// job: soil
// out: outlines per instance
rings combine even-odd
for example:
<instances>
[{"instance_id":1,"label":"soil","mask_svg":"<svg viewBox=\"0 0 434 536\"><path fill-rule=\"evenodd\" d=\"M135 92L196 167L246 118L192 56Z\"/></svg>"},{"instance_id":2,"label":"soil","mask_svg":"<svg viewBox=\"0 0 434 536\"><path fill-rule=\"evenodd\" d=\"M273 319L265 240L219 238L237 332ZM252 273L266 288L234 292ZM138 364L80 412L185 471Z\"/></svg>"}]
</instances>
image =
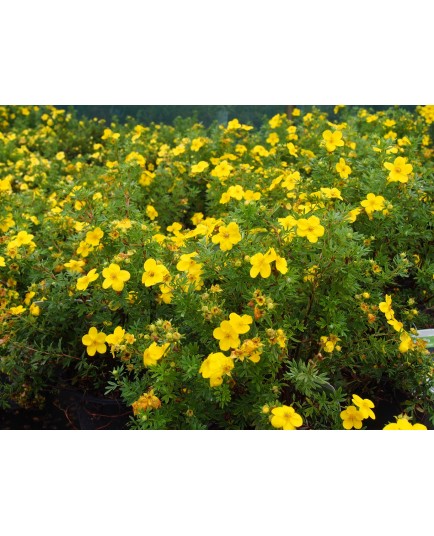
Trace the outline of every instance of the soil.
<instances>
[{"instance_id":1,"label":"soil","mask_svg":"<svg viewBox=\"0 0 434 536\"><path fill-rule=\"evenodd\" d=\"M69 421L64 412L60 408L56 408L53 404L43 410L38 410L26 409L15 407L5 410L0 410L0 429L5 430L59 430L76 429L75 425Z\"/></svg>"}]
</instances>

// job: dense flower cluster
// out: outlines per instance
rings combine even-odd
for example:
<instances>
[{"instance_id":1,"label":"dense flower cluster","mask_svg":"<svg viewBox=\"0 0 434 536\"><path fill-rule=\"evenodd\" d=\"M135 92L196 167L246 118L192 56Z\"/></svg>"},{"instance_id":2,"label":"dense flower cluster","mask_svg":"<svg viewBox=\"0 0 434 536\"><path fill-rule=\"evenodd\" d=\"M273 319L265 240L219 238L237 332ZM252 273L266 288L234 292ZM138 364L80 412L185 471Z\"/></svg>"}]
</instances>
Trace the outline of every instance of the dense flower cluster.
<instances>
[{"instance_id":1,"label":"dense flower cluster","mask_svg":"<svg viewBox=\"0 0 434 536\"><path fill-rule=\"evenodd\" d=\"M416 423L412 424L407 415L396 417L396 422L390 423L386 425L383 429L386 430L427 430L426 426L420 423Z\"/></svg>"},{"instance_id":2,"label":"dense flower cluster","mask_svg":"<svg viewBox=\"0 0 434 536\"><path fill-rule=\"evenodd\" d=\"M388 392L403 392L403 400L393 415L408 415L391 424L377 422L379 427L424 427L408 421L434 423L433 361L416 328L430 327L434 289L433 230L433 106L418 107L414 113L397 108L379 111L338 106L331 117L317 109L276 115L256 129L235 119L208 127L190 120L176 121L175 126L110 123L77 118L73 113L50 106L0 106L0 357L1 405L13 400L28 404L55 388L59 376L120 398L132 409L132 428L361 429L365 419L373 420ZM370 397L362 400L354 391Z\"/></svg>"},{"instance_id":3,"label":"dense flower cluster","mask_svg":"<svg viewBox=\"0 0 434 536\"><path fill-rule=\"evenodd\" d=\"M375 413L371 410L375 407L372 401L368 399L363 399L357 395L354 394L352 398L353 405L349 406L344 410L340 414L343 426L347 431L353 428L358 429L362 429L362 421L365 419L370 418L375 420Z\"/></svg>"}]
</instances>

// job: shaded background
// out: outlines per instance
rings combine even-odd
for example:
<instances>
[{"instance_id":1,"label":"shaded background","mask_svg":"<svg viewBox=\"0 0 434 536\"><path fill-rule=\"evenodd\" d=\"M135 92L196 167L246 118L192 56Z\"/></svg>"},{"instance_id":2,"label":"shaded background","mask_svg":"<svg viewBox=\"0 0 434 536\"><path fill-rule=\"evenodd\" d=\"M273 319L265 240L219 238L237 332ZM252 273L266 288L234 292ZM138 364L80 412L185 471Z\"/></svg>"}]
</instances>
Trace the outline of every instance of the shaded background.
<instances>
[{"instance_id":1,"label":"shaded background","mask_svg":"<svg viewBox=\"0 0 434 536\"><path fill-rule=\"evenodd\" d=\"M134 118L142 124L157 123L173 124L174 120L178 117L184 118L193 117L207 127L214 121L224 123L231 119L236 117L243 123L249 123L259 127L265 118L269 118L279 113L287 113L288 105L153 105L77 105L73 106L57 105L61 108L75 108L78 114L86 117L104 119L108 122L113 121L125 122L128 117ZM351 105L351 107L362 107L376 111L387 109L392 105ZM320 109L328 113L330 119L334 119L334 105L314 105ZM311 110L313 105L294 105L304 112ZM414 111L415 105L400 105L399 107Z\"/></svg>"}]
</instances>

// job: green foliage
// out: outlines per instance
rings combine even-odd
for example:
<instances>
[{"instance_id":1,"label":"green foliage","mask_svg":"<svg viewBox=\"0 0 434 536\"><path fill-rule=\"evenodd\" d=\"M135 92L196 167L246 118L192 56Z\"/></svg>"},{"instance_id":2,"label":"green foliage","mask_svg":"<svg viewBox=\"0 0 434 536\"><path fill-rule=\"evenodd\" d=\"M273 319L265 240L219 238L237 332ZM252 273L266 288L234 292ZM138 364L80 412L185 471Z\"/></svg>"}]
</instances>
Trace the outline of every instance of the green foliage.
<instances>
[{"instance_id":1,"label":"green foliage","mask_svg":"<svg viewBox=\"0 0 434 536\"><path fill-rule=\"evenodd\" d=\"M336 109L330 115L314 107L288 119L284 113L250 127L240 114L237 123L200 122L200 117L181 117L171 125L128 120L123 123L81 118L74 112L48 107L0 107L0 350L1 406L13 401L26 406L43 404L44 397L65 382L91 392L119 398L132 409L131 429L268 429L281 426L275 410L288 407L301 416L306 429L342 429L343 413L355 394L372 401L377 409L390 393L401 394L395 412L428 423L434 413L432 357L415 337L417 328L431 327L434 288L433 227L433 153L427 109L390 108L386 110ZM412 169L395 181L386 165L411 165ZM326 146L326 131L342 134L342 145ZM350 166L346 177L342 165Z\"/></svg>"}]
</instances>

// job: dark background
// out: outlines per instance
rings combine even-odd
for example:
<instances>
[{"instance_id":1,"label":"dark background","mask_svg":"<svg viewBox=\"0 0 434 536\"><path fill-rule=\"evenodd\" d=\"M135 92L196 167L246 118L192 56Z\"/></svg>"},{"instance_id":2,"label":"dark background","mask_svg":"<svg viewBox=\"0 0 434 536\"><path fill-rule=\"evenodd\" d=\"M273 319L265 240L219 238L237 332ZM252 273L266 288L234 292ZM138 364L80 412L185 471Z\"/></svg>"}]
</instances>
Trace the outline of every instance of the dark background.
<instances>
[{"instance_id":1,"label":"dark background","mask_svg":"<svg viewBox=\"0 0 434 536\"><path fill-rule=\"evenodd\" d=\"M78 114L90 118L104 119L108 122L115 121L124 122L129 116L144 124L157 123L172 124L177 117L193 117L208 127L214 120L223 123L236 117L240 122L260 126L265 118L269 118L279 113L286 113L288 106L284 105L76 105L72 106L57 105L61 108L75 108ZM376 111L388 108L392 105L350 105L354 107L362 107ZM329 114L330 119L334 119L334 105L314 105ZM305 113L311 109L313 105L294 105ZM402 109L414 110L415 105L400 105Z\"/></svg>"}]
</instances>

